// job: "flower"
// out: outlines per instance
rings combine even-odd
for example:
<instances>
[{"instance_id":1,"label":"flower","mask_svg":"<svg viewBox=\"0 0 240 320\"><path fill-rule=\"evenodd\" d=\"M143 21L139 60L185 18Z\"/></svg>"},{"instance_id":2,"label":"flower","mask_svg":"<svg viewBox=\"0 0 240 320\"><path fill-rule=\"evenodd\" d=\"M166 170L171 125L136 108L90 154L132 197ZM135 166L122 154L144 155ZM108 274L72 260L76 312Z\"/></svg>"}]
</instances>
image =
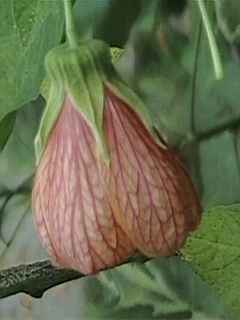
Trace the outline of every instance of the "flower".
<instances>
[{"instance_id":1,"label":"flower","mask_svg":"<svg viewBox=\"0 0 240 320\"><path fill-rule=\"evenodd\" d=\"M154 136L150 119L144 106L135 94L119 79L110 61L109 50L105 44L99 41L94 41L89 44L80 46L78 50L62 48L55 49L48 57L47 63L51 86L47 105L36 141L37 157L39 161L33 189L33 204L36 224L41 240L55 263L63 267L76 269L85 274L95 273L103 269L120 264L138 251L148 256L166 256L171 255L181 248L188 234L198 226L201 216L201 209L195 189L187 172L177 155L163 143Z\"/></svg>"}]
</instances>

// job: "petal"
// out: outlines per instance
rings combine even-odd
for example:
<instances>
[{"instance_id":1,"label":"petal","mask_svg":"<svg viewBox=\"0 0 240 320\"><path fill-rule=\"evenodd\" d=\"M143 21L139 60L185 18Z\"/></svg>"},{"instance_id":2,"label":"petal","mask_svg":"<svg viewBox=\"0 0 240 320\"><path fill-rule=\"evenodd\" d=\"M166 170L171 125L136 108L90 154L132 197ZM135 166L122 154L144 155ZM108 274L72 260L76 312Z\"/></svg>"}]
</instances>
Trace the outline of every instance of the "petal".
<instances>
[{"instance_id":1,"label":"petal","mask_svg":"<svg viewBox=\"0 0 240 320\"><path fill-rule=\"evenodd\" d=\"M111 183L112 197L117 199L120 210L117 211L116 219L127 232L138 249L149 256L164 255L172 254L181 247L190 230L195 229L200 220L200 206L190 178L176 154L169 150L157 144L136 113L124 102L113 94L110 90L106 88L106 103L105 118L108 141L110 147L112 176Z\"/></svg>"},{"instance_id":2,"label":"petal","mask_svg":"<svg viewBox=\"0 0 240 320\"><path fill-rule=\"evenodd\" d=\"M61 266L76 269L86 274L93 273L105 268L116 265L127 259L135 250L130 240L115 219L111 202L106 191L106 184L109 174L109 170L99 158L96 152L96 143L91 130L81 115L73 106L70 99L66 99L63 109L49 139L48 144L40 163L35 181L33 196L33 204L36 214L36 222L40 237L53 259Z\"/></svg>"}]
</instances>

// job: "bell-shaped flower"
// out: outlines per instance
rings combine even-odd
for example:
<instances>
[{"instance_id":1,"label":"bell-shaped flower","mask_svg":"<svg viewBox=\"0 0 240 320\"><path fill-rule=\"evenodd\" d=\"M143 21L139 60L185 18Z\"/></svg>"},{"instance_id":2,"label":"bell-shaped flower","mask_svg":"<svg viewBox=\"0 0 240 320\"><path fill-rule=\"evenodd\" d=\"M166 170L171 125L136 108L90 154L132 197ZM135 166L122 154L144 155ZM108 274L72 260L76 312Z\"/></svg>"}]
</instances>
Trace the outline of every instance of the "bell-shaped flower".
<instances>
[{"instance_id":1,"label":"bell-shaped flower","mask_svg":"<svg viewBox=\"0 0 240 320\"><path fill-rule=\"evenodd\" d=\"M100 270L120 264L138 251L148 256L165 256L172 255L181 248L188 234L198 226L201 216L201 209L195 189L187 172L178 156L153 134L153 126L145 106L137 96L118 76L111 61L110 49L102 41L93 41L70 50L66 45L53 49L47 56L46 63L50 86L50 90L46 108L36 140L36 149L38 165L33 192L33 205L36 223L40 238L55 263L63 267L73 268L86 274L95 273Z\"/></svg>"}]
</instances>

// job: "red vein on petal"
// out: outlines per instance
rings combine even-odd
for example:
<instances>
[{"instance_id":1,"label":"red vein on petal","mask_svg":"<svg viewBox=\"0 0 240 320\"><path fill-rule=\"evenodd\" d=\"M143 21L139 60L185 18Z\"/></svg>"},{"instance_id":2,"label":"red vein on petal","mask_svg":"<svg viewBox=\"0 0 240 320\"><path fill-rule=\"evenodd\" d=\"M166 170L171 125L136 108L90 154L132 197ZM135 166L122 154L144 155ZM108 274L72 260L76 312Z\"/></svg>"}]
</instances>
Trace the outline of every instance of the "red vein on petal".
<instances>
[{"instance_id":1,"label":"red vein on petal","mask_svg":"<svg viewBox=\"0 0 240 320\"><path fill-rule=\"evenodd\" d=\"M155 208L150 190L148 185L148 181L147 181L143 171L144 171L141 164L139 160L136 152L132 143L131 138L126 130L123 125L121 117L118 112L119 106L118 106L114 108L117 116L118 116L119 120L120 123L130 144L139 168L142 173L142 176L145 182L145 185L147 189L150 201L150 208L151 212L150 215L150 219L152 219L152 211L153 207ZM162 235L170 250L170 248L168 242L165 237L164 233L162 229L162 225L161 221L158 216L159 215L156 215L158 222L159 220L160 227L162 231ZM143 236L142 237L143 242L145 242L145 240ZM112 103L113 106L116 104ZM139 232L141 229L140 227L140 229ZM165 189L164 190L165 192ZM142 236L142 233L141 234Z\"/></svg>"},{"instance_id":2,"label":"red vein on petal","mask_svg":"<svg viewBox=\"0 0 240 320\"><path fill-rule=\"evenodd\" d=\"M80 155L83 165L85 169L86 177L88 184L88 189L91 195L92 203L94 209L96 222L98 227L99 231L101 230L97 216L97 212L96 205L95 201L92 187L90 181L88 172L85 161L84 160L81 156L82 155ZM90 245L91 246L91 250L95 252L94 247ZM105 241L105 242L107 245L107 247L108 245L109 247L108 242ZM102 234L104 241L104 236L101 232L101 236ZM104 261L105 266L107 266L105 262Z\"/></svg>"},{"instance_id":3,"label":"red vein on petal","mask_svg":"<svg viewBox=\"0 0 240 320\"><path fill-rule=\"evenodd\" d=\"M80 203L81 210L81 214L83 226L84 233L87 243L88 250L91 262L91 268L90 266L91 271L89 272L94 272L95 269L94 264L93 257L90 249L91 247L90 242L87 231L85 217L86 212L85 211L84 204L82 201L78 201L79 205ZM75 159L76 165L78 170L76 170L78 175L77 183L79 187L80 195L80 199L82 199L82 196L83 192L81 182L80 184L81 179L81 175L84 175L85 177L86 172L82 172L84 171L80 170L79 161L76 156L76 161ZM74 146L73 144L73 151L75 148L78 149L78 145ZM74 230L74 226L72 227L73 229L71 230ZM83 255L84 255L83 249L82 251ZM79 157L80 153L80 151L78 154ZM79 124L81 124L81 119ZM76 116L80 116L78 115L76 114ZM76 198L76 194L75 192L75 196ZM77 188L76 188L77 190L79 189ZM76 199L75 202L77 202ZM76 145L76 140L75 143ZM75 232L77 232L76 230ZM74 235L74 232L73 233Z\"/></svg>"},{"instance_id":4,"label":"red vein on petal","mask_svg":"<svg viewBox=\"0 0 240 320\"><path fill-rule=\"evenodd\" d=\"M117 247L117 242L115 247L111 246L111 245L106 238L104 233L102 231L101 234L105 243L110 250L111 254L115 257L115 263L117 263L116 257ZM97 212L96 204L95 200L95 196L93 194L93 190L92 190L89 178L89 174L88 176L88 180L89 186L91 190L90 191L92 196L94 208L94 211ZM102 228L99 222L98 216L97 213L95 217L96 219L97 224L99 231ZM113 223L116 227L115 223L115 220L112 209L110 206L111 212L111 218L113 219ZM86 128L83 127L82 130L85 137L86 142L87 141ZM115 230L116 236L116 240L118 243L117 229L115 228L112 229ZM107 264L103 259L102 261L104 265L107 266ZM95 159L92 152L92 159L96 161L96 157ZM84 160L82 158L82 160L84 164ZM99 175L99 171L98 174L99 179L100 179ZM89 139L88 141L88 142L90 146ZM96 169L98 169L97 166ZM96 250L95 251L96 253Z\"/></svg>"},{"instance_id":5,"label":"red vein on petal","mask_svg":"<svg viewBox=\"0 0 240 320\"><path fill-rule=\"evenodd\" d=\"M38 210L40 211L36 214L41 216L41 222L42 220L40 227L45 229L46 232L48 236L47 242L48 241L51 247L52 248L47 248L52 250L54 256L57 258L57 253L56 249L49 236L50 234L48 228L48 224L44 215L43 213L42 215L43 210ZM38 199L36 196L38 189L38 184L33 192L33 203L36 203L34 202L39 201L40 207L42 207L41 195ZM38 224L37 219L39 219L37 215L36 220L36 224ZM45 238L43 239L44 243L46 243L46 239ZM40 231L40 237L42 237L42 233ZM36 191L36 195L35 192Z\"/></svg>"},{"instance_id":6,"label":"red vein on petal","mask_svg":"<svg viewBox=\"0 0 240 320\"><path fill-rule=\"evenodd\" d=\"M160 176L160 180L163 186L162 191L163 189L167 197L168 201L167 201L170 207L171 213L168 219L170 219L172 218L173 220L175 232L176 237L175 238L175 250L176 248L177 234L177 228L176 224L174 211L172 202L171 197L169 193L168 188L167 188L164 180L161 174L160 169L157 164L156 167L156 168L159 173ZM170 251L176 251L172 248L173 247L168 244L168 247ZM156 161L156 159L155 159L152 161ZM167 170L166 171L167 173Z\"/></svg>"},{"instance_id":7,"label":"red vein on petal","mask_svg":"<svg viewBox=\"0 0 240 320\"><path fill-rule=\"evenodd\" d=\"M189 192L190 192L192 201L191 200L192 211L195 207L194 217L192 214L192 225L195 226L190 229L194 230L198 224L200 220L201 214L201 209L195 188L187 171L185 167L182 162L179 158L175 153L175 151L163 148L157 144L154 145L150 140L151 136L141 122L139 127L137 124L137 119L135 114L135 118L128 115L136 113L126 106L125 103L120 100L122 104L123 114L125 111L128 121L134 124L142 140L145 141L148 146L148 148L152 149L153 153L158 157L164 158L163 157L167 158L175 169L177 176L181 175L181 178L184 182L187 187ZM195 218L195 224L193 221Z\"/></svg>"},{"instance_id":8,"label":"red vein on petal","mask_svg":"<svg viewBox=\"0 0 240 320\"><path fill-rule=\"evenodd\" d=\"M113 117L111 112L108 112L108 117L111 124L111 126L113 134L114 144L116 148L117 156L120 172L122 182L124 186L124 190L127 190L127 186L125 180L123 172L122 167L120 160L120 156L118 142L116 136L116 132L114 124ZM134 209L128 195L127 196L127 202L131 207L132 212L134 213ZM135 220L137 223L139 231L143 239L143 237L142 231L139 225L139 221L140 220L136 219ZM110 100L109 101L108 106L109 110L112 104L112 101ZM127 207L127 204L126 205Z\"/></svg>"}]
</instances>

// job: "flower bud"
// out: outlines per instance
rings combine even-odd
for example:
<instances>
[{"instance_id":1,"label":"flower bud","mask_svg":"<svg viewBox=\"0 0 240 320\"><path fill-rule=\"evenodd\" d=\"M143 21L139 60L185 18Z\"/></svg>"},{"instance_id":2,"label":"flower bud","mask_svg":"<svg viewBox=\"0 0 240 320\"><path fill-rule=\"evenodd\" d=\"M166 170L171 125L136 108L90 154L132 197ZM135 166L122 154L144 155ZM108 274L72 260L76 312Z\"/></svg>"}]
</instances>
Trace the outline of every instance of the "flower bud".
<instances>
[{"instance_id":1,"label":"flower bud","mask_svg":"<svg viewBox=\"0 0 240 320\"><path fill-rule=\"evenodd\" d=\"M153 134L151 120L144 105L136 95L117 75L112 64L109 48L102 41L93 41L70 50L66 45L53 49L47 56L47 69L50 82L50 90L47 104L36 140L36 152L38 165L33 192L33 205L36 223L42 242L55 262L60 266L76 269L86 274L92 273L119 264L138 251L148 256L169 255L174 254L183 244L189 232L195 229L200 222L201 210L197 196L191 180L178 156Z\"/></svg>"}]
</instances>

